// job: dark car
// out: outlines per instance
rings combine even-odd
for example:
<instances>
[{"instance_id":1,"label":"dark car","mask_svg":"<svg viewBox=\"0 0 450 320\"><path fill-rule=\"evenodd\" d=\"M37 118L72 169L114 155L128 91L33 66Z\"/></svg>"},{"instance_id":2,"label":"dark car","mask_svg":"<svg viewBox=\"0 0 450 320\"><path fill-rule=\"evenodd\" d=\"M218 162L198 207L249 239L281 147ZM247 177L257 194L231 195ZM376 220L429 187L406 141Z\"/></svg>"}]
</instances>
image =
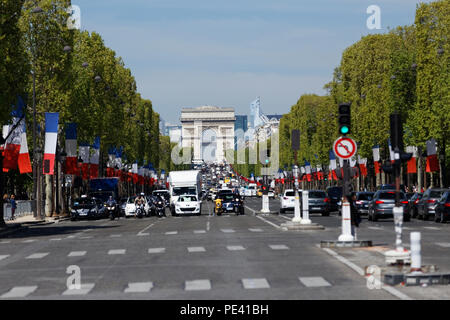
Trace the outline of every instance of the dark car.
<instances>
[{"instance_id":1,"label":"dark car","mask_svg":"<svg viewBox=\"0 0 450 320\"><path fill-rule=\"evenodd\" d=\"M323 217L324 216L329 216L330 212L330 204L329 206L330 201L326 192L325 191L315 190L310 190L308 196L309 212L312 213L321 213Z\"/></svg>"},{"instance_id":2,"label":"dark car","mask_svg":"<svg viewBox=\"0 0 450 320\"><path fill-rule=\"evenodd\" d=\"M368 207L369 203L372 199L375 193L373 192L356 192L354 193L356 196L356 200L355 205L360 215L368 215Z\"/></svg>"},{"instance_id":3,"label":"dark car","mask_svg":"<svg viewBox=\"0 0 450 320\"><path fill-rule=\"evenodd\" d=\"M153 197L154 196L160 196L164 199L166 206L169 206L170 202L170 192L167 190L156 190L152 192Z\"/></svg>"},{"instance_id":4,"label":"dark car","mask_svg":"<svg viewBox=\"0 0 450 320\"><path fill-rule=\"evenodd\" d=\"M382 185L377 187L377 190L395 190L396 188L395 184L384 184ZM400 190L404 192L405 192L406 189L404 185L402 183L400 186Z\"/></svg>"},{"instance_id":5,"label":"dark car","mask_svg":"<svg viewBox=\"0 0 450 320\"><path fill-rule=\"evenodd\" d=\"M418 214L417 207L418 202L419 202L423 195L423 193L414 193L414 195L409 199L409 203L410 213L412 218L416 218Z\"/></svg>"},{"instance_id":6,"label":"dark car","mask_svg":"<svg viewBox=\"0 0 450 320\"><path fill-rule=\"evenodd\" d=\"M219 192L219 195L218 193L217 198L222 200L222 206L223 212L234 212L235 210L235 206L234 201L235 197L233 193L227 193Z\"/></svg>"},{"instance_id":7,"label":"dark car","mask_svg":"<svg viewBox=\"0 0 450 320\"><path fill-rule=\"evenodd\" d=\"M424 192L422 198L418 201L417 206L418 219L428 220L428 218L435 215L435 210L437 203L442 196L444 192L449 191L447 189L430 188Z\"/></svg>"},{"instance_id":8,"label":"dark car","mask_svg":"<svg viewBox=\"0 0 450 320\"><path fill-rule=\"evenodd\" d=\"M103 202L99 199L88 197L82 197L74 200L70 210L71 214L71 220L73 221L81 219L97 219L103 217L105 214L106 210L104 209Z\"/></svg>"},{"instance_id":9,"label":"dark car","mask_svg":"<svg viewBox=\"0 0 450 320\"><path fill-rule=\"evenodd\" d=\"M437 203L435 210L435 222L439 222L442 223L446 221L450 218L450 191L445 191L447 192L444 192L441 198Z\"/></svg>"},{"instance_id":10,"label":"dark car","mask_svg":"<svg viewBox=\"0 0 450 320\"><path fill-rule=\"evenodd\" d=\"M327 192L328 197L329 201L330 199L329 206L330 211L339 211L338 202L340 202L342 198L343 191L342 187L329 187L326 192Z\"/></svg>"},{"instance_id":11,"label":"dark car","mask_svg":"<svg viewBox=\"0 0 450 320\"><path fill-rule=\"evenodd\" d=\"M368 210L368 221L376 221L380 218L389 218L393 217L393 209L395 205L396 192L393 190L380 190L375 193L372 199L369 203ZM400 201L403 208L403 221L410 221L410 214L407 199L404 192L400 192Z\"/></svg>"}]
</instances>

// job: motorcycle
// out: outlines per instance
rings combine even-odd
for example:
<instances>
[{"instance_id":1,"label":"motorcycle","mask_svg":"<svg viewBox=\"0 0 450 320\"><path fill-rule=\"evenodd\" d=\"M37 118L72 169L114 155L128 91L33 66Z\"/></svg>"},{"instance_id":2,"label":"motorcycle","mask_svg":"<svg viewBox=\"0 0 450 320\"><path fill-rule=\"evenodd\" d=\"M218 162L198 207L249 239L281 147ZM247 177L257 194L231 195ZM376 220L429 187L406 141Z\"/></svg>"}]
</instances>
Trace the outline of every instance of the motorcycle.
<instances>
[{"instance_id":1,"label":"motorcycle","mask_svg":"<svg viewBox=\"0 0 450 320\"><path fill-rule=\"evenodd\" d=\"M164 200L160 199L155 203L156 207L156 213L159 218L167 216L165 214L165 204Z\"/></svg>"},{"instance_id":2,"label":"motorcycle","mask_svg":"<svg viewBox=\"0 0 450 320\"><path fill-rule=\"evenodd\" d=\"M137 218L143 218L144 212L144 206L143 204L139 204L138 206L137 204L136 210L136 214Z\"/></svg>"},{"instance_id":3,"label":"motorcycle","mask_svg":"<svg viewBox=\"0 0 450 320\"><path fill-rule=\"evenodd\" d=\"M116 214L118 219L119 219L119 216L117 215L118 209L117 204L106 203L105 206L107 211L108 217L109 215L110 220L114 220L116 218Z\"/></svg>"},{"instance_id":4,"label":"motorcycle","mask_svg":"<svg viewBox=\"0 0 450 320\"><path fill-rule=\"evenodd\" d=\"M219 216L221 216L224 211L222 205L222 201L221 201L219 199L215 200L215 202L214 213L218 215Z\"/></svg>"}]
</instances>

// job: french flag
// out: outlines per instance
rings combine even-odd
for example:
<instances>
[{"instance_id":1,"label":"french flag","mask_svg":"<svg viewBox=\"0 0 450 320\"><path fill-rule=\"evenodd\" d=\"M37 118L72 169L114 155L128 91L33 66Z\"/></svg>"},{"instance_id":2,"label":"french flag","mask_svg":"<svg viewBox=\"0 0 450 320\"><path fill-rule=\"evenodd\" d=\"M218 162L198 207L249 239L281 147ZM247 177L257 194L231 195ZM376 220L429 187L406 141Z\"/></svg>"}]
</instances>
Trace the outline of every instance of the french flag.
<instances>
[{"instance_id":1,"label":"french flag","mask_svg":"<svg viewBox=\"0 0 450 320\"><path fill-rule=\"evenodd\" d=\"M90 145L87 143L80 143L79 148L79 156L83 162L82 165L82 173L81 173L83 180L88 180L89 176L89 172L90 152Z\"/></svg>"},{"instance_id":2,"label":"french flag","mask_svg":"<svg viewBox=\"0 0 450 320\"><path fill-rule=\"evenodd\" d=\"M330 165L330 174L331 176L330 181L331 179L338 180L336 173L337 165L336 157L334 151L332 150L329 151Z\"/></svg>"},{"instance_id":3,"label":"french flag","mask_svg":"<svg viewBox=\"0 0 450 320\"><path fill-rule=\"evenodd\" d=\"M390 156L391 163L394 163L395 162L395 158L394 151L392 148L390 139L388 139L389 148Z\"/></svg>"},{"instance_id":4,"label":"french flag","mask_svg":"<svg viewBox=\"0 0 450 320\"><path fill-rule=\"evenodd\" d=\"M69 123L66 125L65 134L66 134L65 147L67 156L66 157L66 174L75 175L79 173L78 169L77 152L77 123Z\"/></svg>"},{"instance_id":5,"label":"french flag","mask_svg":"<svg viewBox=\"0 0 450 320\"><path fill-rule=\"evenodd\" d=\"M115 147L110 147L108 151L108 160L109 158L107 165L107 174L106 172L107 177L114 177L115 173L114 171L115 163L115 157L116 151Z\"/></svg>"},{"instance_id":6,"label":"french flag","mask_svg":"<svg viewBox=\"0 0 450 320\"><path fill-rule=\"evenodd\" d=\"M431 139L427 141L426 140L427 154L426 172L438 172L439 170L439 162L437 156L437 143L435 139Z\"/></svg>"},{"instance_id":7,"label":"french flag","mask_svg":"<svg viewBox=\"0 0 450 320\"><path fill-rule=\"evenodd\" d=\"M13 106L13 110L11 114L13 118L13 125L3 127L4 131L6 131L6 137L9 133L9 136L5 143L4 150L4 156L3 165L4 169L9 170L14 170L18 168L18 164L20 151L21 147L23 131L25 128L24 117L23 113L24 103L21 97L18 97L17 106ZM14 131L10 133L10 131L15 127Z\"/></svg>"},{"instance_id":8,"label":"french flag","mask_svg":"<svg viewBox=\"0 0 450 320\"><path fill-rule=\"evenodd\" d=\"M380 167L380 149L379 145L375 145L372 149L373 153L374 166L375 170L375 174L379 174L381 172Z\"/></svg>"},{"instance_id":9,"label":"french flag","mask_svg":"<svg viewBox=\"0 0 450 320\"><path fill-rule=\"evenodd\" d=\"M361 174L361 175L365 177L368 174L367 169L367 158L361 159L359 155L358 156L358 163L360 168Z\"/></svg>"},{"instance_id":10,"label":"french flag","mask_svg":"<svg viewBox=\"0 0 450 320\"><path fill-rule=\"evenodd\" d=\"M99 166L100 146L100 137L96 137L94 141L94 144L92 145L93 153L90 158L90 179L98 178L99 174Z\"/></svg>"},{"instance_id":11,"label":"french flag","mask_svg":"<svg viewBox=\"0 0 450 320\"><path fill-rule=\"evenodd\" d=\"M43 174L46 175L53 175L54 173L55 157L57 142L58 129L59 113L45 113L45 144L44 151Z\"/></svg>"},{"instance_id":12,"label":"french flag","mask_svg":"<svg viewBox=\"0 0 450 320\"><path fill-rule=\"evenodd\" d=\"M18 160L18 164L19 170L21 174L32 173L32 169L31 164L28 147L26 135L26 128L25 121L22 125L21 143L19 155Z\"/></svg>"},{"instance_id":13,"label":"french flag","mask_svg":"<svg viewBox=\"0 0 450 320\"><path fill-rule=\"evenodd\" d=\"M134 184L137 184L139 180L138 171L138 165L137 161L132 164L132 180Z\"/></svg>"},{"instance_id":14,"label":"french flag","mask_svg":"<svg viewBox=\"0 0 450 320\"><path fill-rule=\"evenodd\" d=\"M305 169L306 173L307 181L311 181L311 164L309 162L305 161Z\"/></svg>"},{"instance_id":15,"label":"french flag","mask_svg":"<svg viewBox=\"0 0 450 320\"><path fill-rule=\"evenodd\" d=\"M412 156L410 160L408 160L407 165L407 172L408 174L413 173L417 173L417 162L418 152L418 148L414 146L407 146L406 151L408 153L412 153Z\"/></svg>"}]
</instances>

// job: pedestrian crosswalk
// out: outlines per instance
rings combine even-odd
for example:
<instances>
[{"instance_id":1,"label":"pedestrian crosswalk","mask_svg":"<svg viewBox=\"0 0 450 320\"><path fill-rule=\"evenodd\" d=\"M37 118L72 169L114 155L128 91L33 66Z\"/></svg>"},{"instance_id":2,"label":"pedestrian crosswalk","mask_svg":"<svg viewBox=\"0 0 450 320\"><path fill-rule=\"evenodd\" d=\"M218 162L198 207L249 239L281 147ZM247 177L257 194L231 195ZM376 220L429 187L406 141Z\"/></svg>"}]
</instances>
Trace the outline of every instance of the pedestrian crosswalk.
<instances>
[{"instance_id":1,"label":"pedestrian crosswalk","mask_svg":"<svg viewBox=\"0 0 450 320\"><path fill-rule=\"evenodd\" d=\"M108 281L104 279L97 281L100 283L89 283L67 284L63 287L55 288L50 293L45 284L41 287L36 284L25 286L16 286L5 289L0 289L0 299L9 299L32 298L41 297L41 294L55 296L59 295L68 297L72 296L75 297L86 296L90 294L97 294L102 291L103 281ZM226 287L234 286L236 290L270 290L272 286L279 287L279 283L280 279L257 277L250 277L246 278L237 278L227 282L220 280L214 281L210 279L188 279L179 282L178 289L186 292L195 291L201 291L220 290ZM125 282L121 284L116 282L114 288L108 293L129 294L146 294L151 296L153 292L163 291L174 286L173 282L166 283L161 281L153 281L148 280L140 282ZM292 276L281 280L284 283L289 283L291 288L310 288L329 287L334 286L329 281L320 276L303 277L299 276L296 278Z\"/></svg>"}]
</instances>

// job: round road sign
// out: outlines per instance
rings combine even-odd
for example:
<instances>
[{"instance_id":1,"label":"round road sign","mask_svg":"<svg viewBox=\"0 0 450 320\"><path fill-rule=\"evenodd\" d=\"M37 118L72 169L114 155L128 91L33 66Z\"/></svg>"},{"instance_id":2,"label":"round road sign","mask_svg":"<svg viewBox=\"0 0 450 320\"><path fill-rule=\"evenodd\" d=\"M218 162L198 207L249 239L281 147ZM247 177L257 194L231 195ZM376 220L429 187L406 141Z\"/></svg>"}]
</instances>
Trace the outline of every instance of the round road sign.
<instances>
[{"instance_id":1,"label":"round road sign","mask_svg":"<svg viewBox=\"0 0 450 320\"><path fill-rule=\"evenodd\" d=\"M356 154L357 150L357 146L354 140L344 137L340 137L335 141L333 146L333 150L336 156L342 159L349 159Z\"/></svg>"}]
</instances>

